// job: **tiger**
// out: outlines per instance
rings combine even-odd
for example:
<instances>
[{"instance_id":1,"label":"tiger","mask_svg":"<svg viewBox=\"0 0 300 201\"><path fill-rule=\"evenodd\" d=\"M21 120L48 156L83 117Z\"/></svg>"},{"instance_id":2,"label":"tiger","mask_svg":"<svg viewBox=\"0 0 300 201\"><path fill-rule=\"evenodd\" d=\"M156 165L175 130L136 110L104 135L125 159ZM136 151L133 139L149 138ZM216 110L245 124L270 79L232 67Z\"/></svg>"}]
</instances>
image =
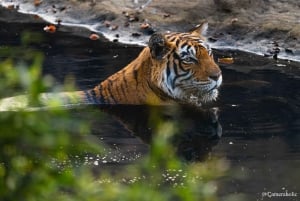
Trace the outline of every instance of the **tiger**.
<instances>
[{"instance_id":1,"label":"tiger","mask_svg":"<svg viewBox=\"0 0 300 201\"><path fill-rule=\"evenodd\" d=\"M79 105L84 104L111 105L161 105L177 103L190 105L198 107L204 103L211 102L217 99L222 81L222 74L221 70L214 60L212 50L204 36L209 24L205 21L186 32L176 32L154 33L150 38L148 43L136 58L121 70L110 76L92 89L69 92L61 92L57 94L47 93L40 94L40 101L45 104L53 97L62 99L65 104ZM2 99L0 103L0 110L2 110L15 100L16 97ZM14 106L18 107L18 103Z\"/></svg>"}]
</instances>

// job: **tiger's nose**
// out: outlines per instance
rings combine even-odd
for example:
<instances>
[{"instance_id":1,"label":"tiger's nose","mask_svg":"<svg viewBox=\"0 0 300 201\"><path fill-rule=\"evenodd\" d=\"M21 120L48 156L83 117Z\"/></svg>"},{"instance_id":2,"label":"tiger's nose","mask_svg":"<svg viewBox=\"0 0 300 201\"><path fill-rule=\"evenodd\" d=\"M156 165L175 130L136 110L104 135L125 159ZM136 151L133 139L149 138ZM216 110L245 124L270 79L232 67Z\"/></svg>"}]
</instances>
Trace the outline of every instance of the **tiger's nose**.
<instances>
[{"instance_id":1,"label":"tiger's nose","mask_svg":"<svg viewBox=\"0 0 300 201\"><path fill-rule=\"evenodd\" d=\"M221 75L221 71L219 71L214 73L213 73L209 75L209 78L215 81L217 81L219 79Z\"/></svg>"}]
</instances>

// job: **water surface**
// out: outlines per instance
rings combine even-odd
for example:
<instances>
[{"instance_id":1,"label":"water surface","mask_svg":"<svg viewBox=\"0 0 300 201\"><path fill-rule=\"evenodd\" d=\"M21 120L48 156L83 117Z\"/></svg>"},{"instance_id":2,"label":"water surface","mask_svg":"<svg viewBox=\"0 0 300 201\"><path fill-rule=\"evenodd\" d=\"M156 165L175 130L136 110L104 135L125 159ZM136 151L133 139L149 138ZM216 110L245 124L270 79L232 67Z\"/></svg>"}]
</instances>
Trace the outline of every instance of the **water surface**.
<instances>
[{"instance_id":1,"label":"water surface","mask_svg":"<svg viewBox=\"0 0 300 201\"><path fill-rule=\"evenodd\" d=\"M233 193L246 195L246 200L260 200L262 192L300 192L300 93L300 64L292 61L275 60L247 53L225 50L215 50L215 59L228 55L234 58L235 63L229 65L219 64L223 72L224 81L221 91L220 97L216 102L206 106L204 110L183 107L175 108L154 108L155 112L159 110L163 119L171 119L175 122L180 122L180 135L173 140L178 153L183 160L192 161L198 160L202 161L212 156L223 157L230 161L231 173L228 177L222 179L219 191L220 195ZM0 47L20 45L21 32L32 31L41 33L44 39L42 43L34 43L29 46L45 53L45 60L42 74L55 76L57 86L61 84L67 79L73 79L79 89L86 89L92 87L123 67L136 57L141 50L141 47L122 45L91 40L77 36L68 31L51 34L42 32L44 24L25 24L0 22ZM108 113L97 108L77 108L72 111L72 118L84 119L92 122L92 134L100 142L107 144L105 156L86 156L86 163L95 166L95 171L100 171L104 167L117 171L125 165L136 162L148 153L153 128L148 123L153 110L145 107L117 107L105 108ZM290 197L285 199L271 198L270 200L298 200L299 197Z\"/></svg>"}]
</instances>

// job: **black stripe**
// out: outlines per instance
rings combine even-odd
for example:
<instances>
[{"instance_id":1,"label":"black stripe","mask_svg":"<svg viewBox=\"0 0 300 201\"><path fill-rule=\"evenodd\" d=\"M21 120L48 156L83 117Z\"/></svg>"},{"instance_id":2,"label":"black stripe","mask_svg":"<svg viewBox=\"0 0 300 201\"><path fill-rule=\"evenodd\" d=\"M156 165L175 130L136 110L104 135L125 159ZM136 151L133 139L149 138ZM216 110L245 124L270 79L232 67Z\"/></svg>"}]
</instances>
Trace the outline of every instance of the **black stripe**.
<instances>
[{"instance_id":1,"label":"black stripe","mask_svg":"<svg viewBox=\"0 0 300 201\"><path fill-rule=\"evenodd\" d=\"M173 62L173 68L175 75L175 76L172 82L172 87L174 90L175 86L175 83L178 76L177 66L175 62Z\"/></svg>"},{"instance_id":2,"label":"black stripe","mask_svg":"<svg viewBox=\"0 0 300 201\"><path fill-rule=\"evenodd\" d=\"M135 69L134 68L133 75L135 80L137 81L138 77L138 71Z\"/></svg>"},{"instance_id":3,"label":"black stripe","mask_svg":"<svg viewBox=\"0 0 300 201\"><path fill-rule=\"evenodd\" d=\"M148 79L147 81L147 84L152 91L163 101L165 101L169 99L173 99L172 97L167 94L161 89L160 88L153 85L149 83ZM164 82L164 77L162 77L162 82ZM169 88L168 91L170 91Z\"/></svg>"},{"instance_id":4,"label":"black stripe","mask_svg":"<svg viewBox=\"0 0 300 201\"><path fill-rule=\"evenodd\" d=\"M117 102L111 90L111 89L113 85L113 81L109 79L108 80L109 84L108 89L109 95L112 100L113 100L113 104L116 104Z\"/></svg>"},{"instance_id":5,"label":"black stripe","mask_svg":"<svg viewBox=\"0 0 300 201\"><path fill-rule=\"evenodd\" d=\"M88 90L86 90L84 91L85 97L88 103L92 103L93 101L91 98L90 94L89 94Z\"/></svg>"},{"instance_id":6,"label":"black stripe","mask_svg":"<svg viewBox=\"0 0 300 201\"><path fill-rule=\"evenodd\" d=\"M182 38L183 37L190 36L192 34L188 33L181 33Z\"/></svg>"},{"instance_id":7,"label":"black stripe","mask_svg":"<svg viewBox=\"0 0 300 201\"><path fill-rule=\"evenodd\" d=\"M89 90L89 91L91 95L90 98L92 99L92 103L94 103L98 102L95 98L96 96L95 91L96 90L93 89Z\"/></svg>"},{"instance_id":8,"label":"black stripe","mask_svg":"<svg viewBox=\"0 0 300 201\"><path fill-rule=\"evenodd\" d=\"M119 98L121 94L122 95L123 92L122 87L120 88L119 86L115 88L115 92L118 94L116 94ZM120 92L120 90L121 90L121 91Z\"/></svg>"},{"instance_id":9,"label":"black stripe","mask_svg":"<svg viewBox=\"0 0 300 201\"><path fill-rule=\"evenodd\" d=\"M168 40L170 41L171 42L172 42L178 37L174 36Z\"/></svg>"},{"instance_id":10,"label":"black stripe","mask_svg":"<svg viewBox=\"0 0 300 201\"><path fill-rule=\"evenodd\" d=\"M176 43L176 46L177 48L180 42L180 40L178 38L175 43Z\"/></svg>"},{"instance_id":11,"label":"black stripe","mask_svg":"<svg viewBox=\"0 0 300 201\"><path fill-rule=\"evenodd\" d=\"M127 80L125 76L125 70L123 70L122 73L123 79L123 83L125 83L121 85L121 89L124 96L125 97L127 97L126 90L124 90L128 87L127 82Z\"/></svg>"},{"instance_id":12,"label":"black stripe","mask_svg":"<svg viewBox=\"0 0 300 201\"><path fill-rule=\"evenodd\" d=\"M167 80L170 75L170 70L169 63L170 61L168 59L166 72L167 74Z\"/></svg>"},{"instance_id":13,"label":"black stripe","mask_svg":"<svg viewBox=\"0 0 300 201\"><path fill-rule=\"evenodd\" d=\"M169 40L172 36L172 34L168 35L166 35L166 38Z\"/></svg>"},{"instance_id":14,"label":"black stripe","mask_svg":"<svg viewBox=\"0 0 300 201\"><path fill-rule=\"evenodd\" d=\"M191 51L189 51L191 47L191 45L188 45L187 52L191 53L189 52Z\"/></svg>"},{"instance_id":15,"label":"black stripe","mask_svg":"<svg viewBox=\"0 0 300 201\"><path fill-rule=\"evenodd\" d=\"M127 95L126 92L124 88L124 84L122 82L121 87L121 89L122 93L126 99Z\"/></svg>"},{"instance_id":16,"label":"black stripe","mask_svg":"<svg viewBox=\"0 0 300 201\"><path fill-rule=\"evenodd\" d=\"M182 81L190 80L192 76L192 75L191 73L188 77L181 80ZM186 74L185 73L185 75L186 75ZM182 77L182 76L181 75L181 77Z\"/></svg>"},{"instance_id":17,"label":"black stripe","mask_svg":"<svg viewBox=\"0 0 300 201\"><path fill-rule=\"evenodd\" d=\"M174 59L173 63L173 67L175 75L176 77L178 74L177 64L176 64Z\"/></svg>"},{"instance_id":18,"label":"black stripe","mask_svg":"<svg viewBox=\"0 0 300 201\"><path fill-rule=\"evenodd\" d=\"M184 42L181 46L181 48L183 48L189 44L186 42Z\"/></svg>"},{"instance_id":19,"label":"black stripe","mask_svg":"<svg viewBox=\"0 0 300 201\"><path fill-rule=\"evenodd\" d=\"M167 75L166 76L167 80L165 81L169 82L170 78L169 78L171 75L170 60L171 55L170 57L169 55L167 64L166 73ZM171 79L170 85L171 84L172 89L174 89L175 85L174 87L174 83ZM172 92L168 89L170 93Z\"/></svg>"},{"instance_id":20,"label":"black stripe","mask_svg":"<svg viewBox=\"0 0 300 201\"><path fill-rule=\"evenodd\" d=\"M138 71L135 69L134 68L133 75L136 82L136 89L138 85Z\"/></svg>"},{"instance_id":21,"label":"black stripe","mask_svg":"<svg viewBox=\"0 0 300 201\"><path fill-rule=\"evenodd\" d=\"M126 88L127 86L127 80L125 76L125 70L123 70L122 73L123 79L123 83L124 81Z\"/></svg>"},{"instance_id":22,"label":"black stripe","mask_svg":"<svg viewBox=\"0 0 300 201\"><path fill-rule=\"evenodd\" d=\"M175 52L173 54L174 59L180 60L180 59L179 55Z\"/></svg>"},{"instance_id":23,"label":"black stripe","mask_svg":"<svg viewBox=\"0 0 300 201\"><path fill-rule=\"evenodd\" d=\"M182 66L180 62L180 58L178 54L175 52L174 51L173 56L177 61L178 59L179 65L179 69L184 72L189 72L189 70L185 70ZM174 62L175 64L175 61Z\"/></svg>"},{"instance_id":24,"label":"black stripe","mask_svg":"<svg viewBox=\"0 0 300 201\"><path fill-rule=\"evenodd\" d=\"M97 98L96 95L95 89L91 89L93 90L90 90L93 100L93 103L97 104L101 104L100 103Z\"/></svg>"},{"instance_id":25,"label":"black stripe","mask_svg":"<svg viewBox=\"0 0 300 201\"><path fill-rule=\"evenodd\" d=\"M177 74L173 81L172 87L173 85L175 88L175 83L177 79L185 76L189 74L189 72L186 72L182 74ZM177 66L176 63L175 65ZM176 68L177 68L177 67L176 66ZM175 69L175 68L174 67L174 69Z\"/></svg>"},{"instance_id":26,"label":"black stripe","mask_svg":"<svg viewBox=\"0 0 300 201\"><path fill-rule=\"evenodd\" d=\"M102 88L102 87L101 83L98 87L100 95L100 103L102 104L106 104L107 102L104 97L102 91L103 93Z\"/></svg>"},{"instance_id":27,"label":"black stripe","mask_svg":"<svg viewBox=\"0 0 300 201\"><path fill-rule=\"evenodd\" d=\"M179 69L184 72L189 72L189 70L184 69L179 61Z\"/></svg>"},{"instance_id":28,"label":"black stripe","mask_svg":"<svg viewBox=\"0 0 300 201\"><path fill-rule=\"evenodd\" d=\"M174 36L178 35L178 33L177 32L173 32L173 33L168 34L167 33L166 38L169 39Z\"/></svg>"},{"instance_id":29,"label":"black stripe","mask_svg":"<svg viewBox=\"0 0 300 201\"><path fill-rule=\"evenodd\" d=\"M195 37L191 37L190 40L193 42L195 42L199 44L203 43L202 39L200 43L199 41L199 38Z\"/></svg>"}]
</instances>

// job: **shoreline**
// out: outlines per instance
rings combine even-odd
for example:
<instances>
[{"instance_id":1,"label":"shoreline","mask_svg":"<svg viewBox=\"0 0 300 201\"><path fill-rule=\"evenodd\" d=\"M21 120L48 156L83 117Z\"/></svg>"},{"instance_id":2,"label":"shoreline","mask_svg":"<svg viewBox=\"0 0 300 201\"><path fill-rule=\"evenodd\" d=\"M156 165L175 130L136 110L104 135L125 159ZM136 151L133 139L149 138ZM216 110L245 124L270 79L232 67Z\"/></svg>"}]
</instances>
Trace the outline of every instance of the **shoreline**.
<instances>
[{"instance_id":1,"label":"shoreline","mask_svg":"<svg viewBox=\"0 0 300 201\"><path fill-rule=\"evenodd\" d=\"M190 29L199 22L197 18L205 19L203 17L195 16L195 20L191 19L183 21L180 14L176 17L170 15L165 12L164 17L156 16L152 13L156 5L151 5L151 1L147 1L144 8L135 8L128 6L116 11L114 6L108 7L105 11L101 11L97 16L87 17L91 14L93 14L100 9L96 7L92 10L87 11L87 1L82 1L82 10L76 15L82 18L74 18L74 14L79 8L74 7L76 2L68 7L60 4L53 0L48 3L42 2L41 5L35 6L31 3L20 3L17 1L2 1L3 10L10 12L21 13L27 15L33 15L38 17L50 24L57 24L59 20L62 26L86 28L88 32L102 35L101 39L124 44L145 46L151 34L156 31L182 31ZM286 33L281 30L266 35L266 30L255 30L255 33L247 33L245 26L241 26L240 18L232 18L229 23L227 18L221 25L217 20L208 17L208 21L210 25L208 32L208 41L213 48L218 49L227 49L247 52L272 58L275 54L280 59L295 61L300 62L300 49L299 38L294 38L290 45L283 40ZM141 29L141 24L149 24L151 28ZM227 16L225 11L218 13L218 17ZM107 1L95 0L103 4ZM225 1L215 0L214 2L227 2ZM275 48L280 52L273 53ZM159 11L155 10L157 16ZM213 11L208 9L208 13ZM85 37L89 37L86 32ZM298 26L294 29L298 30ZM81 33L73 33L81 35ZM178 7L183 6L179 4ZM124 23L127 23L125 27Z\"/></svg>"}]
</instances>

